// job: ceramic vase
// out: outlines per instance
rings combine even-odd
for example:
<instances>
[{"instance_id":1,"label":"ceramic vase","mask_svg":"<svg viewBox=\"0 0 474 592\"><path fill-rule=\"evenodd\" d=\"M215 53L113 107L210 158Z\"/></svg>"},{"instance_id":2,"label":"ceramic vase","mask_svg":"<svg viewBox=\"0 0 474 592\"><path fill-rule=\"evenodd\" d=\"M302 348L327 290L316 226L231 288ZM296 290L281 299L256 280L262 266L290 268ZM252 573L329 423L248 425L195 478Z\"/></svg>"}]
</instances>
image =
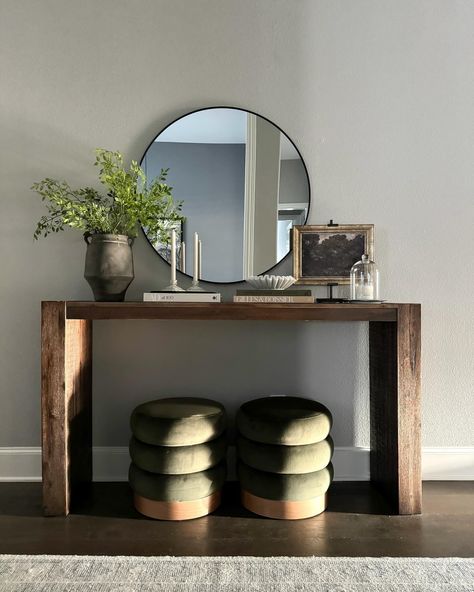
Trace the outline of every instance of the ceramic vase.
<instances>
[{"instance_id":1,"label":"ceramic vase","mask_svg":"<svg viewBox=\"0 0 474 592\"><path fill-rule=\"evenodd\" d=\"M126 291L134 278L134 272L132 248L133 240L124 235L104 234L86 234L84 238L87 244L84 276L93 291L95 301L107 301L111 302L124 300Z\"/></svg>"}]
</instances>

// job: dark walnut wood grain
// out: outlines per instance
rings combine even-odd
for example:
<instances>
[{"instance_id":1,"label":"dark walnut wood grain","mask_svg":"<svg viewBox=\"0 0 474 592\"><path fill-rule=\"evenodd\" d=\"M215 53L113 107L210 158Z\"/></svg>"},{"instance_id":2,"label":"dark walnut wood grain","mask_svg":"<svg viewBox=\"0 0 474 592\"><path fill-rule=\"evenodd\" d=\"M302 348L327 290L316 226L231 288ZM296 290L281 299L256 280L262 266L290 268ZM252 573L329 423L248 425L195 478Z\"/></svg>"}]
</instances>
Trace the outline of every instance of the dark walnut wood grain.
<instances>
[{"instance_id":1,"label":"dark walnut wood grain","mask_svg":"<svg viewBox=\"0 0 474 592\"><path fill-rule=\"evenodd\" d=\"M92 476L92 323L86 320L70 320L66 318L66 304L62 302L42 302L42 366L41 379L42 401L42 462L44 511L45 515L67 515L73 500L73 494L80 492L84 484L91 483Z\"/></svg>"},{"instance_id":2,"label":"dark walnut wood grain","mask_svg":"<svg viewBox=\"0 0 474 592\"><path fill-rule=\"evenodd\" d=\"M152 319L199 320L309 320L332 321L368 321L372 320L389 321L397 321L397 304L378 304L374 305L358 304L321 304L237 303L150 303L136 302L114 303L88 302L67 302L67 317L73 319L109 320L118 319Z\"/></svg>"},{"instance_id":3,"label":"dark walnut wood grain","mask_svg":"<svg viewBox=\"0 0 474 592\"><path fill-rule=\"evenodd\" d=\"M65 322L65 303L43 302L42 307L41 338L41 373L42 417L42 466L43 488L43 505L45 515L58 515L66 513L68 508L67 475L66 461L67 457L67 426L65 388Z\"/></svg>"},{"instance_id":4,"label":"dark walnut wood grain","mask_svg":"<svg viewBox=\"0 0 474 592\"><path fill-rule=\"evenodd\" d=\"M90 482L92 471L91 413L92 405L91 381L92 367L92 321L99 320L139 319L144 320L175 320L368 321L370 325L371 450L371 478L392 500L395 514L413 514L421 512L420 425L420 304L331 304L189 303L148 303L44 302L42 306L42 390L43 488L44 509L45 515L67 515L74 496L80 493L82 484Z\"/></svg>"},{"instance_id":5,"label":"dark walnut wood grain","mask_svg":"<svg viewBox=\"0 0 474 592\"><path fill-rule=\"evenodd\" d=\"M371 480L382 488L392 499L399 514L414 514L421 513L421 445L420 438L421 426L420 391L421 345L420 332L421 326L420 305L410 304L399 304L398 309L397 323L370 322L370 382L371 450Z\"/></svg>"},{"instance_id":6,"label":"dark walnut wood grain","mask_svg":"<svg viewBox=\"0 0 474 592\"><path fill-rule=\"evenodd\" d=\"M74 320L66 319L66 376L65 391L67 406L68 440L67 454L68 454L70 505L74 504L77 497L87 492L92 479L92 322L87 320Z\"/></svg>"}]
</instances>

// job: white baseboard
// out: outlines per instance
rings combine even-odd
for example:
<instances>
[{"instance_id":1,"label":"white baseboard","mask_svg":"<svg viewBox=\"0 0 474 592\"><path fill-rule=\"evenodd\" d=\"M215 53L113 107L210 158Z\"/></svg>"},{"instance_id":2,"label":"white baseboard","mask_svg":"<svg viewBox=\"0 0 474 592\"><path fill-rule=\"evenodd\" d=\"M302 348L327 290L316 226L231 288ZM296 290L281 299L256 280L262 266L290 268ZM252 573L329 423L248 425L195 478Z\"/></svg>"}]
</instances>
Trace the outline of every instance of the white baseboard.
<instances>
[{"instance_id":1,"label":"white baseboard","mask_svg":"<svg viewBox=\"0 0 474 592\"><path fill-rule=\"evenodd\" d=\"M457 480L462 481L474 480L474 447L452 447L448 448L426 447L422 451L422 475L424 480Z\"/></svg>"},{"instance_id":2,"label":"white baseboard","mask_svg":"<svg viewBox=\"0 0 474 592\"><path fill-rule=\"evenodd\" d=\"M41 481L41 447L0 447L0 482L37 481Z\"/></svg>"},{"instance_id":3,"label":"white baseboard","mask_svg":"<svg viewBox=\"0 0 474 592\"><path fill-rule=\"evenodd\" d=\"M474 447L450 447L439 448L429 447L422 450L422 472L423 480L474 480ZM0 447L0 482L14 482L41 481L41 447ZM94 473L94 481L126 481L129 463L128 447L95 447L93 451ZM333 460L335 471L335 481L364 481L369 479L369 448L355 447L336 447ZM235 450L230 446L229 453L229 479L235 478Z\"/></svg>"}]
</instances>

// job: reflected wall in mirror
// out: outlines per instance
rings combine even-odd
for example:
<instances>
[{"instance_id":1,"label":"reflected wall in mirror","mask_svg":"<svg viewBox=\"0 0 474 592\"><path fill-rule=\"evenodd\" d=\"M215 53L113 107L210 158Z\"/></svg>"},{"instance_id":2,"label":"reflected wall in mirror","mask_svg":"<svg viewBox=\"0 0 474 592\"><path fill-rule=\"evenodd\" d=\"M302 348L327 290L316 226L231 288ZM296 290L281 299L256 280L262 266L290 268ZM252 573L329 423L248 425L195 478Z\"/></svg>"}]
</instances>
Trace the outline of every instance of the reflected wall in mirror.
<instances>
[{"instance_id":1,"label":"reflected wall in mirror","mask_svg":"<svg viewBox=\"0 0 474 592\"><path fill-rule=\"evenodd\" d=\"M140 163L150 181L160 174L161 169L169 169L167 181L172 188L174 200L182 202L182 214L186 217L181 229L181 236L187 247L184 265L181 257L180 270L192 276L193 259L191 249L194 232L198 233L202 243L202 257L201 280L217 283L228 283L241 281L250 276L266 273L285 257L291 250L290 234L292 226L306 224L310 202L310 190L307 170L299 153L292 141L276 126L264 117L237 108L208 108L185 115L166 127L151 143ZM161 245L152 244L156 252L169 263L169 251Z\"/></svg>"}]
</instances>

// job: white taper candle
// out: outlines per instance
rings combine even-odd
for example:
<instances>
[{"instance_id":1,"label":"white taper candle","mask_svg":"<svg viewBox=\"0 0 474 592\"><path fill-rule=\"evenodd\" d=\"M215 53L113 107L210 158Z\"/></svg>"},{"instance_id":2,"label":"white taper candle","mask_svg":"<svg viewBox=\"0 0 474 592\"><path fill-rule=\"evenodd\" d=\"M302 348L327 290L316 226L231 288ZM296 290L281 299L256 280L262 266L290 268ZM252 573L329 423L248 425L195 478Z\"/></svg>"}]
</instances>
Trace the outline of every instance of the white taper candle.
<instances>
[{"instance_id":1,"label":"white taper candle","mask_svg":"<svg viewBox=\"0 0 474 592\"><path fill-rule=\"evenodd\" d=\"M184 273L186 273L186 246L184 241L182 241L181 246L181 271Z\"/></svg>"},{"instance_id":2,"label":"white taper candle","mask_svg":"<svg viewBox=\"0 0 474 592\"><path fill-rule=\"evenodd\" d=\"M194 249L193 256L194 254L193 277L193 282L198 282L199 266L199 241L198 234L196 231L194 234Z\"/></svg>"},{"instance_id":3,"label":"white taper candle","mask_svg":"<svg viewBox=\"0 0 474 592\"><path fill-rule=\"evenodd\" d=\"M200 239L198 242L198 279L200 280L202 276L202 242Z\"/></svg>"},{"instance_id":4,"label":"white taper candle","mask_svg":"<svg viewBox=\"0 0 474 592\"><path fill-rule=\"evenodd\" d=\"M172 229L171 232L171 285L173 285L176 281L176 233L175 229Z\"/></svg>"}]
</instances>

